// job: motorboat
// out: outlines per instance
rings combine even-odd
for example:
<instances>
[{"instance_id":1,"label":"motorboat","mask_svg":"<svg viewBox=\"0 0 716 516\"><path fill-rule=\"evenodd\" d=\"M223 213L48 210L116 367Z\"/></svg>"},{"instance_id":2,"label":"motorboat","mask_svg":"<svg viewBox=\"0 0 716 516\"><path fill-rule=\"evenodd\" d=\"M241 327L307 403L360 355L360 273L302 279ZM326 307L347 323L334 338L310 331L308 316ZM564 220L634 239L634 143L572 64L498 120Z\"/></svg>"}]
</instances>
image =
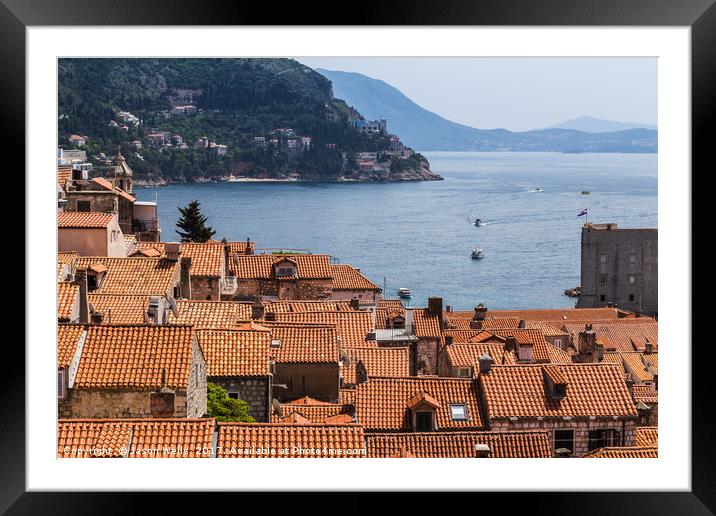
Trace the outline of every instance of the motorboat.
<instances>
[{"instance_id":1,"label":"motorboat","mask_svg":"<svg viewBox=\"0 0 716 516\"><path fill-rule=\"evenodd\" d=\"M408 288L403 287L398 289L397 294L399 297L404 299L407 298L411 298L412 294L411 295L411 290Z\"/></svg>"},{"instance_id":2,"label":"motorboat","mask_svg":"<svg viewBox=\"0 0 716 516\"><path fill-rule=\"evenodd\" d=\"M584 190L581 193L581 195L590 195L591 193L590 191Z\"/></svg>"},{"instance_id":3,"label":"motorboat","mask_svg":"<svg viewBox=\"0 0 716 516\"><path fill-rule=\"evenodd\" d=\"M484 258L484 252L481 248L477 247L476 248L472 250L471 257L473 259L480 259Z\"/></svg>"},{"instance_id":4,"label":"motorboat","mask_svg":"<svg viewBox=\"0 0 716 516\"><path fill-rule=\"evenodd\" d=\"M474 226L479 227L484 225L484 224L480 218L476 218L474 222Z\"/></svg>"}]
</instances>

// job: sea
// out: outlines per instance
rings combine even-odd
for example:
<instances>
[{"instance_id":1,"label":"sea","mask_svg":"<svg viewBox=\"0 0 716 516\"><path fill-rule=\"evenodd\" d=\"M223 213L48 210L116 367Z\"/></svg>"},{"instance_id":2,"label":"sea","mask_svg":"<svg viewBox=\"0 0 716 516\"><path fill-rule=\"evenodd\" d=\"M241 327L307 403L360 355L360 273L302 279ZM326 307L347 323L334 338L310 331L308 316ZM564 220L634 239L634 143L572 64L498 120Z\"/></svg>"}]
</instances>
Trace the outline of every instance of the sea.
<instances>
[{"instance_id":1,"label":"sea","mask_svg":"<svg viewBox=\"0 0 716 516\"><path fill-rule=\"evenodd\" d=\"M444 177L443 181L400 183L232 182L170 185L135 189L138 200L157 201L163 241L177 241L178 208L196 199L218 239L254 241L258 251L277 249L302 249L331 255L336 262L351 264L384 289L386 298L395 298L399 287L411 288L413 306L426 306L428 296L442 296L444 304L459 310L469 310L481 302L491 309L552 308L575 306L575 299L563 295L564 290L580 284L580 231L585 221L618 223L619 227L657 227L657 154L640 154L505 152L423 152L433 171ZM471 249L481 247L486 255L482 260L471 260ZM481 218L485 225L474 227L475 218ZM585 208L588 215L577 217Z\"/></svg>"}]
</instances>

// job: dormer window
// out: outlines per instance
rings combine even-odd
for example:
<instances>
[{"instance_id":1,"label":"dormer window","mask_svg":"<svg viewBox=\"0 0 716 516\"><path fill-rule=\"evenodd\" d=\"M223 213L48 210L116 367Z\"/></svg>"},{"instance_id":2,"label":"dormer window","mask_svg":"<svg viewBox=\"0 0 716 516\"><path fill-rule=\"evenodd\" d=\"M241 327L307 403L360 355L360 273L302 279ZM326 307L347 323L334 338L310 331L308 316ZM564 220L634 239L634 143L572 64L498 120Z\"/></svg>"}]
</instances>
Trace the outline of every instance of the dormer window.
<instances>
[{"instance_id":1,"label":"dormer window","mask_svg":"<svg viewBox=\"0 0 716 516\"><path fill-rule=\"evenodd\" d=\"M272 341L271 339L270 347L273 348L280 348L281 346L281 340L277 339L273 339Z\"/></svg>"},{"instance_id":2,"label":"dormer window","mask_svg":"<svg viewBox=\"0 0 716 516\"><path fill-rule=\"evenodd\" d=\"M434 430L433 417L433 411L419 411L415 413L415 431L420 432L429 432Z\"/></svg>"},{"instance_id":3,"label":"dormer window","mask_svg":"<svg viewBox=\"0 0 716 516\"><path fill-rule=\"evenodd\" d=\"M283 260L275 264L274 271L276 276L290 276L295 275L297 271L296 264L291 260Z\"/></svg>"},{"instance_id":4,"label":"dormer window","mask_svg":"<svg viewBox=\"0 0 716 516\"><path fill-rule=\"evenodd\" d=\"M468 419L466 405L464 404L452 404L450 407L451 413L451 417L453 421L465 421Z\"/></svg>"}]
</instances>

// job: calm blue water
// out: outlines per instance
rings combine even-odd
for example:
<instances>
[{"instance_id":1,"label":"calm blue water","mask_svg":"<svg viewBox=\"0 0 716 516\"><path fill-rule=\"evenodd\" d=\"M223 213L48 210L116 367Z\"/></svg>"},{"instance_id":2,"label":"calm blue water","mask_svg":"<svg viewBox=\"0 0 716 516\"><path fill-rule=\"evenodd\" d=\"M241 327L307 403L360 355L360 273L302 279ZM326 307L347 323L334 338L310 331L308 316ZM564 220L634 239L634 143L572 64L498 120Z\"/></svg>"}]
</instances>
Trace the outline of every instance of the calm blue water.
<instances>
[{"instance_id":1,"label":"calm blue water","mask_svg":"<svg viewBox=\"0 0 716 516\"><path fill-rule=\"evenodd\" d=\"M382 287L385 276L388 296L393 298L398 287L412 288L414 304L425 306L428 295L440 295L456 309L470 309L481 301L491 308L566 307L574 305L574 299L562 295L564 289L579 285L580 229L584 219L576 216L581 209L588 208L590 221L615 222L624 227L655 227L657 223L657 155L593 154L431 152L424 154L444 181L400 184L278 183L212 183L135 189L139 200L158 200L163 240L176 240L177 208L197 198L220 239L243 240L249 237L260 247L308 248L315 253L327 253L355 266ZM484 260L471 260L469 251L478 244L486 253ZM472 222L478 216L488 225L476 228ZM590 196L579 195L583 189L593 192Z\"/></svg>"}]
</instances>

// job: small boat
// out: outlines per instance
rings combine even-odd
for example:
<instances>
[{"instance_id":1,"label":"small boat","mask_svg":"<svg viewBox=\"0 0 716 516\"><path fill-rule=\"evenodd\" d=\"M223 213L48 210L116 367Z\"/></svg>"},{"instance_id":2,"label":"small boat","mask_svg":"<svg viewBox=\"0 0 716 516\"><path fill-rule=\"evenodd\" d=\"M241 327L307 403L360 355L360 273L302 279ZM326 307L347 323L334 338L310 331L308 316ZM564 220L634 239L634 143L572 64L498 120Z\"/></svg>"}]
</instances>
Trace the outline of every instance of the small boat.
<instances>
[{"instance_id":1,"label":"small boat","mask_svg":"<svg viewBox=\"0 0 716 516\"><path fill-rule=\"evenodd\" d=\"M411 298L412 294L411 295L411 290L408 288L403 287L398 289L397 294L400 298Z\"/></svg>"},{"instance_id":2,"label":"small boat","mask_svg":"<svg viewBox=\"0 0 716 516\"><path fill-rule=\"evenodd\" d=\"M473 249L471 254L471 258L474 259L480 259L484 258L484 252L481 248L477 247L478 248Z\"/></svg>"},{"instance_id":3,"label":"small boat","mask_svg":"<svg viewBox=\"0 0 716 516\"><path fill-rule=\"evenodd\" d=\"M480 218L476 218L474 222L474 226L479 227L484 225L481 219Z\"/></svg>"},{"instance_id":4,"label":"small boat","mask_svg":"<svg viewBox=\"0 0 716 516\"><path fill-rule=\"evenodd\" d=\"M538 187L533 191L538 192L542 192L543 190L543 189Z\"/></svg>"},{"instance_id":5,"label":"small boat","mask_svg":"<svg viewBox=\"0 0 716 516\"><path fill-rule=\"evenodd\" d=\"M583 190L581 193L581 195L589 195L592 193L589 191Z\"/></svg>"}]
</instances>

